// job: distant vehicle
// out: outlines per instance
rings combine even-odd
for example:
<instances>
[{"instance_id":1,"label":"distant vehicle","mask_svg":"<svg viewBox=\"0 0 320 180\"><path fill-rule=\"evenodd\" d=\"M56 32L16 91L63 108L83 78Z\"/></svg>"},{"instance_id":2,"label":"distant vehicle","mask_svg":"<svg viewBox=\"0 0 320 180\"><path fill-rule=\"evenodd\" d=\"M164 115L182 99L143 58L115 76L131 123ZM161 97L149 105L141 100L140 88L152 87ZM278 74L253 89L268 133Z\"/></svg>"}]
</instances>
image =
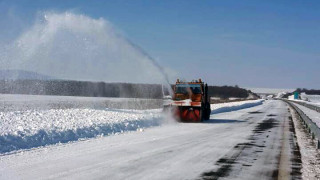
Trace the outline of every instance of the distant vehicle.
<instances>
[{"instance_id":1,"label":"distant vehicle","mask_svg":"<svg viewBox=\"0 0 320 180\"><path fill-rule=\"evenodd\" d=\"M182 82L178 79L174 87L174 95L171 102L164 105L164 109L167 110L169 109L177 120L183 122L200 122L209 119L211 111L210 104L210 99L208 96L208 85L201 81L201 79L196 81L186 82Z\"/></svg>"}]
</instances>

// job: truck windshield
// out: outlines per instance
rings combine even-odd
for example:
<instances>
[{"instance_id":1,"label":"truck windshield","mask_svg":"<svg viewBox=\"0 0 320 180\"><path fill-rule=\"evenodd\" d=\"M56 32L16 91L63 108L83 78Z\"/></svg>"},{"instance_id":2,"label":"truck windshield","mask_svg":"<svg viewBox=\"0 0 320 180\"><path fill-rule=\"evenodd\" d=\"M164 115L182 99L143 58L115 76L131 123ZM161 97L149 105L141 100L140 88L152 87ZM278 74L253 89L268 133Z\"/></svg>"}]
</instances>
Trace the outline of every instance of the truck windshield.
<instances>
[{"instance_id":1,"label":"truck windshield","mask_svg":"<svg viewBox=\"0 0 320 180\"><path fill-rule=\"evenodd\" d=\"M200 84L177 84L176 86L175 93L180 94L189 94L190 90L189 92L189 88L193 94L201 94L201 88Z\"/></svg>"}]
</instances>

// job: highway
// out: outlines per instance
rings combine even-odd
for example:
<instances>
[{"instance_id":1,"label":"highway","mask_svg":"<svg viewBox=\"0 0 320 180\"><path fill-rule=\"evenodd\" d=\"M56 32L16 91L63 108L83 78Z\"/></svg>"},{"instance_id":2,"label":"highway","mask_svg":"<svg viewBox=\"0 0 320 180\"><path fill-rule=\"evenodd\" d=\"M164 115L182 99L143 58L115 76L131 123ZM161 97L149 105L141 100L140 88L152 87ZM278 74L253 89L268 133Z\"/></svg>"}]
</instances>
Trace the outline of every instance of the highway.
<instances>
[{"instance_id":1,"label":"highway","mask_svg":"<svg viewBox=\"0 0 320 180\"><path fill-rule=\"evenodd\" d=\"M171 123L156 127L148 128L143 131L138 131L64 144L52 145L6 155L0 157L0 179L217 179L221 178L234 179L266 179L299 177L299 165L292 167L297 158L295 153L294 135L291 114L286 103L279 100L269 100L258 106L241 110L211 115L210 120L203 123Z\"/></svg>"}]
</instances>

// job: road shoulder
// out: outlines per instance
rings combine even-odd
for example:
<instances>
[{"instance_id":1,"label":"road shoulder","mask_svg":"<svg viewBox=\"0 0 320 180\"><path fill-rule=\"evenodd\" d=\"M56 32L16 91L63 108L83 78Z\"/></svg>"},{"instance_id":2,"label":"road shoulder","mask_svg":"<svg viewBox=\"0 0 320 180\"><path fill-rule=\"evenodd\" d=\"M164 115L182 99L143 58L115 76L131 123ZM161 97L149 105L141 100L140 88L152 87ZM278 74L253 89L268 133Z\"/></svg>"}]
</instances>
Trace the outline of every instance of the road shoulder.
<instances>
[{"instance_id":1,"label":"road shoulder","mask_svg":"<svg viewBox=\"0 0 320 180\"><path fill-rule=\"evenodd\" d=\"M295 128L297 144L298 144L300 148L301 158L302 167L301 171L302 175L301 174L302 179L319 179L320 177L320 151L316 149L316 145L311 136L303 126L303 125L297 113L292 109L291 110L292 117L294 124L294 128Z\"/></svg>"}]
</instances>

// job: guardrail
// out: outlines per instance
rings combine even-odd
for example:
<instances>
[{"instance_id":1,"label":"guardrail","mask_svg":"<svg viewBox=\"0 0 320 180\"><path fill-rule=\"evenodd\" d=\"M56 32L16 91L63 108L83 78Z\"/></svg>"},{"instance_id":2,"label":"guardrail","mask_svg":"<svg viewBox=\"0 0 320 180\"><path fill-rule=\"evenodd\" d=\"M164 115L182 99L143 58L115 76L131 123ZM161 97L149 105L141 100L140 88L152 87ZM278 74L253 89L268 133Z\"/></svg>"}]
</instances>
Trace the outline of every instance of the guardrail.
<instances>
[{"instance_id":1,"label":"guardrail","mask_svg":"<svg viewBox=\"0 0 320 180\"><path fill-rule=\"evenodd\" d=\"M298 104L299 104L308 108L316 111L320 113L320 107L318 106L312 105L307 103L296 101L291 101Z\"/></svg>"},{"instance_id":2,"label":"guardrail","mask_svg":"<svg viewBox=\"0 0 320 180\"><path fill-rule=\"evenodd\" d=\"M304 125L305 127L311 135L312 137L312 139L317 139L317 148L320 149L320 129L306 114L291 102L291 101L281 99L284 101L289 104L292 108L294 108L296 112L297 112L300 117L300 119Z\"/></svg>"}]
</instances>

